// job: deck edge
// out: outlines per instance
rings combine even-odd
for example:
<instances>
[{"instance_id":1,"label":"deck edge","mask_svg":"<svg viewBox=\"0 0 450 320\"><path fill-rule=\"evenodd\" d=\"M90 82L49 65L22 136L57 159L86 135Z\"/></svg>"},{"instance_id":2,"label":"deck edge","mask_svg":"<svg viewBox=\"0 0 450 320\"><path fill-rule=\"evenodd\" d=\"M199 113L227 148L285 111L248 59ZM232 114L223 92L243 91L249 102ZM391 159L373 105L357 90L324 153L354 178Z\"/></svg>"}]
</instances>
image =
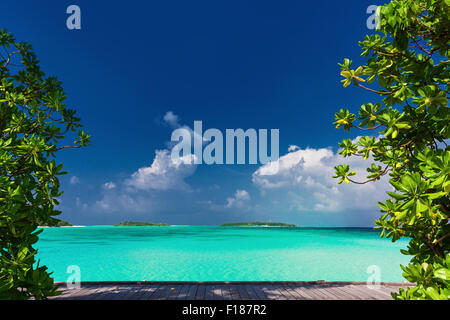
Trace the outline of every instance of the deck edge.
<instances>
[{"instance_id":1,"label":"deck edge","mask_svg":"<svg viewBox=\"0 0 450 320\"><path fill-rule=\"evenodd\" d=\"M207 285L221 285L228 284L226 285L259 284L266 285L270 284L291 285L365 285L372 285L376 284L372 282L352 281L323 281L319 280L315 281L147 281L81 281L79 285L162 285L166 284L181 285L185 284L186 285L202 284ZM398 286L414 286L414 283L406 282L378 282L379 285ZM54 285L63 285L67 282L55 282Z\"/></svg>"}]
</instances>

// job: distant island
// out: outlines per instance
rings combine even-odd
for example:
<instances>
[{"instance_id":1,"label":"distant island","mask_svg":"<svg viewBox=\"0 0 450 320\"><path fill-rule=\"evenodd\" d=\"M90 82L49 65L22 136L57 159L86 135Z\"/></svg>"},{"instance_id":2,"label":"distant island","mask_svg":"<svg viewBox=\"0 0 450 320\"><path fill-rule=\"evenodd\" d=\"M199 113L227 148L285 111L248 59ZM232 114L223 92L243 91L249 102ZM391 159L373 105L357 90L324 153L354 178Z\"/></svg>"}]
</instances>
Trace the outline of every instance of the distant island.
<instances>
[{"instance_id":1,"label":"distant island","mask_svg":"<svg viewBox=\"0 0 450 320\"><path fill-rule=\"evenodd\" d=\"M262 226L281 227L296 227L296 225L292 224L288 224L277 222L233 222L229 223L225 223L220 226Z\"/></svg>"},{"instance_id":2,"label":"distant island","mask_svg":"<svg viewBox=\"0 0 450 320\"><path fill-rule=\"evenodd\" d=\"M170 225L163 223L156 223L144 222L140 222L127 221L114 225L117 226L170 226Z\"/></svg>"},{"instance_id":3,"label":"distant island","mask_svg":"<svg viewBox=\"0 0 450 320\"><path fill-rule=\"evenodd\" d=\"M44 223L40 222L39 225L39 226L44 227L58 227L69 226L73 226L72 224L64 220L54 218L50 218L50 219L48 222Z\"/></svg>"}]
</instances>

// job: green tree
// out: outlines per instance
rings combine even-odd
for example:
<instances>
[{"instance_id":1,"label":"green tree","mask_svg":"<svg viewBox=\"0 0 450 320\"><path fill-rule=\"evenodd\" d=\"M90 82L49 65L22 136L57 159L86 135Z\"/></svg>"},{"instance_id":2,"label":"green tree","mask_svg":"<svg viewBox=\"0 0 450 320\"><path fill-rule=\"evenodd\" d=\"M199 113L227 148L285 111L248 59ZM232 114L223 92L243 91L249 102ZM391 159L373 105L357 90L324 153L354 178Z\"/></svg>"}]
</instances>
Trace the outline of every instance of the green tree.
<instances>
[{"instance_id":1,"label":"green tree","mask_svg":"<svg viewBox=\"0 0 450 320\"><path fill-rule=\"evenodd\" d=\"M450 228L449 223L450 151L448 146L450 115L448 104L449 62L450 15L449 0L395 0L380 8L378 31L382 34L367 36L359 44L367 63L352 70L352 61L346 59L340 64L344 87L351 85L367 90L382 98L378 102L363 104L358 113L359 124L355 124L356 115L343 108L335 115L337 128L364 130L374 130L372 136L363 136L356 143L347 138L339 144L343 157L358 156L374 161L367 169L367 181L357 181L349 165L335 166L336 175L332 176L341 182L362 184L378 180L385 175L389 175L393 191L387 191L389 199L378 204L383 214L375 223L382 235L395 241L402 237L411 238L407 250L402 250L403 254L412 256L409 266L401 266L404 278L417 284L415 287L392 294L395 299L450 299Z\"/></svg>"},{"instance_id":2,"label":"green tree","mask_svg":"<svg viewBox=\"0 0 450 320\"><path fill-rule=\"evenodd\" d=\"M58 151L67 148L76 148L88 145L90 136L79 129L80 125L74 110L67 109L64 102L66 98L60 82L54 77L46 77L39 67L39 62L30 45L22 42L17 42L12 35L5 30L0 30L0 187L0 299L27 299L31 297L41 299L58 294L53 281L45 266L41 266L35 259L37 251L33 246L38 240L38 236L43 230L37 230L38 224L51 222L54 216L61 214L55 208L61 195L58 175L65 174L62 170L63 165L56 163L55 156ZM73 144L64 145L71 137L75 140Z\"/></svg>"}]
</instances>

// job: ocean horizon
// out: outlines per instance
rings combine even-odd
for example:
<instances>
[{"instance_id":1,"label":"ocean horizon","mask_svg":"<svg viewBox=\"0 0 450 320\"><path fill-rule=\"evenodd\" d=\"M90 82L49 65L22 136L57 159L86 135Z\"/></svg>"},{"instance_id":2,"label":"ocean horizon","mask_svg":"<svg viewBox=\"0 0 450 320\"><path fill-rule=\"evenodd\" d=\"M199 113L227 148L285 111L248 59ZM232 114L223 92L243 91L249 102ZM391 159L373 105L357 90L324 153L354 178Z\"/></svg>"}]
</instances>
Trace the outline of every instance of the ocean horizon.
<instances>
[{"instance_id":1,"label":"ocean horizon","mask_svg":"<svg viewBox=\"0 0 450 320\"><path fill-rule=\"evenodd\" d=\"M333 281L367 281L376 277L381 282L399 282L403 280L400 264L407 264L410 258L400 253L400 249L406 249L407 241L403 239L393 243L387 239L379 237L380 232L371 228L345 227L236 227L210 226L175 226L145 227L85 226L83 227L67 227L45 228L37 244L38 254L41 263L47 265L57 282L64 282L68 280L74 267L80 270L81 281L314 281L318 280Z\"/></svg>"}]
</instances>

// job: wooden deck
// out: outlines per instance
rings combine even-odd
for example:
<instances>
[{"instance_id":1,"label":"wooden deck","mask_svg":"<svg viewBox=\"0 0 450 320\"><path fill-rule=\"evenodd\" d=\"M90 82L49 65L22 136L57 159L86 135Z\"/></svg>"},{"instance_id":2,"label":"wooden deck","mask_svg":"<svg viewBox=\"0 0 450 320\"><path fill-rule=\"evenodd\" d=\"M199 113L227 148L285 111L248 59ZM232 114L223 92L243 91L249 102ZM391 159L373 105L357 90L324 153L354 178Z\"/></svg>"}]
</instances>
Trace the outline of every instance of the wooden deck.
<instances>
[{"instance_id":1,"label":"wooden deck","mask_svg":"<svg viewBox=\"0 0 450 320\"><path fill-rule=\"evenodd\" d=\"M61 295L50 299L87 300L392 300L390 292L398 292L399 288L408 286L411 284L391 283L383 283L377 289L369 288L366 283L346 282L319 283L297 282L148 282L144 283L134 282L95 282L90 283L82 283L79 289L67 289L66 284L60 284Z\"/></svg>"}]
</instances>

